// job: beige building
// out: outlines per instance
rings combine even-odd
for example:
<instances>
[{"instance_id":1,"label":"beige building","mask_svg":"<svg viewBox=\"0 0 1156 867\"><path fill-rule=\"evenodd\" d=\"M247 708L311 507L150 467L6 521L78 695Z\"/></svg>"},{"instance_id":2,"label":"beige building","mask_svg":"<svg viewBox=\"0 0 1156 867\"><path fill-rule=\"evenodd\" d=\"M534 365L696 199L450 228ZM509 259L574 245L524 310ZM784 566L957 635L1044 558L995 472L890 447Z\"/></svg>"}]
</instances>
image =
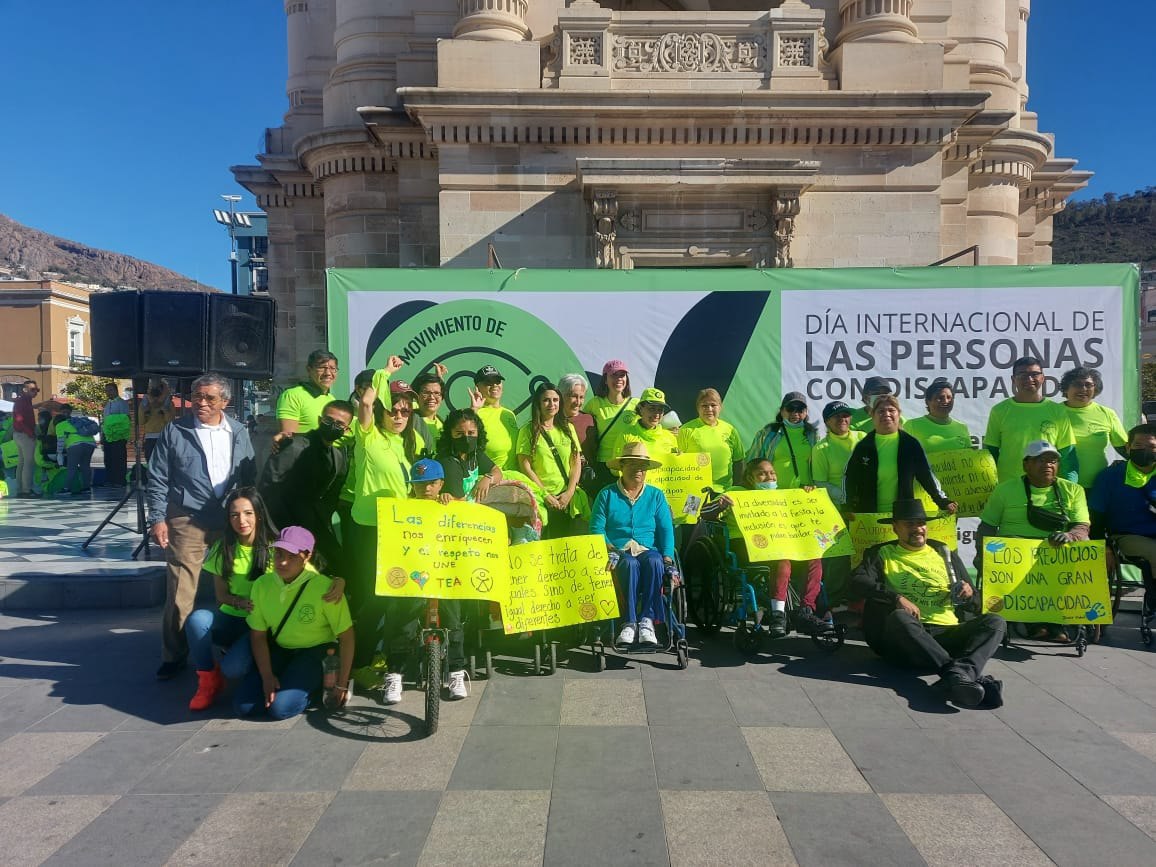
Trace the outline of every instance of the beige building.
<instances>
[{"instance_id":1,"label":"beige building","mask_svg":"<svg viewBox=\"0 0 1156 867\"><path fill-rule=\"evenodd\" d=\"M1091 176L1058 154L1028 106L1027 34L1031 0L323 0L285 0L289 49L288 110L282 126L267 130L259 165L233 168L269 216L269 290L279 301L277 379L297 375L309 350L325 344L325 267L485 267L490 244L504 267L825 267L927 265L974 246L981 264L1050 263L1052 217Z\"/></svg>"},{"instance_id":2,"label":"beige building","mask_svg":"<svg viewBox=\"0 0 1156 867\"><path fill-rule=\"evenodd\" d=\"M91 334L89 303L90 289L50 280L35 281L0 281L0 382L5 384L5 392L29 379L36 380L41 389L41 399L61 393L64 385L73 379L73 365L90 362Z\"/></svg>"}]
</instances>

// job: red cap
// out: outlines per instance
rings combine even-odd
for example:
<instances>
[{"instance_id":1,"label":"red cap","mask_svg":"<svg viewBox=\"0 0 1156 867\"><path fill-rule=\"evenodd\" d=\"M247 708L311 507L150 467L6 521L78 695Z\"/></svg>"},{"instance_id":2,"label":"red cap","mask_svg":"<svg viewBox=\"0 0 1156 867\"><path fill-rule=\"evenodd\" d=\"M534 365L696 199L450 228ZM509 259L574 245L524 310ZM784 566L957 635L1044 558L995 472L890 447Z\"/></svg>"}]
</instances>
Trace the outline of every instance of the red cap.
<instances>
[{"instance_id":1,"label":"red cap","mask_svg":"<svg viewBox=\"0 0 1156 867\"><path fill-rule=\"evenodd\" d=\"M603 368L602 373L604 377L616 372L628 372L628 367L624 361L615 359L614 360L607 361Z\"/></svg>"}]
</instances>

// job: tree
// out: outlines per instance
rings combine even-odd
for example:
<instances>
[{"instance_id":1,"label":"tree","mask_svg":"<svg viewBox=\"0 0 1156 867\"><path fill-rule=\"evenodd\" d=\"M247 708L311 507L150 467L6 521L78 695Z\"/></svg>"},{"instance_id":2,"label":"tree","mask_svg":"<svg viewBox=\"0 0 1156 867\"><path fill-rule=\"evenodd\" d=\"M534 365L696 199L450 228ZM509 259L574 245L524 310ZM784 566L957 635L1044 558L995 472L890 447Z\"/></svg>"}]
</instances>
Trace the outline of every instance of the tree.
<instances>
[{"instance_id":1,"label":"tree","mask_svg":"<svg viewBox=\"0 0 1156 867\"><path fill-rule=\"evenodd\" d=\"M76 372L74 379L63 387L63 393L68 396L73 407L85 415L99 418L104 405L108 399L106 388L110 384L119 388L117 380L91 375L91 364L79 364L74 367Z\"/></svg>"},{"instance_id":2,"label":"tree","mask_svg":"<svg viewBox=\"0 0 1156 867\"><path fill-rule=\"evenodd\" d=\"M1156 362L1147 362L1142 365L1141 372L1141 383L1142 401L1156 401Z\"/></svg>"}]
</instances>

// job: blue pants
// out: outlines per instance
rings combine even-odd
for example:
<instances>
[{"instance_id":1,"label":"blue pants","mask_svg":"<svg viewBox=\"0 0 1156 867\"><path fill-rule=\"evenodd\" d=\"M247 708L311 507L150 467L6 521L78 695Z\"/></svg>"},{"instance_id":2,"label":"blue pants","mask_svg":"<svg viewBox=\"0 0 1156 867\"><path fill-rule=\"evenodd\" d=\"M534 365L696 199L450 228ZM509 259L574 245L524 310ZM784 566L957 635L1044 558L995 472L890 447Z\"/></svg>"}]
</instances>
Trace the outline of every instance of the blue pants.
<instances>
[{"instance_id":1,"label":"blue pants","mask_svg":"<svg viewBox=\"0 0 1156 867\"><path fill-rule=\"evenodd\" d=\"M234 706L238 716L249 716L263 710L270 718L277 720L287 719L303 713L308 706L310 695L322 687L322 660L326 655L329 644L323 644L314 647L301 649L286 649L276 645L270 645L272 669L280 684L272 704L266 709L260 672L256 666L252 667L239 686L234 696Z\"/></svg>"},{"instance_id":2,"label":"blue pants","mask_svg":"<svg viewBox=\"0 0 1156 867\"><path fill-rule=\"evenodd\" d=\"M190 656L195 668L200 671L211 671L214 666L214 647L223 647L225 651L220 663L223 675L231 679L240 678L247 674L253 661L248 628L245 618L229 614L217 609L198 609L190 614L184 625Z\"/></svg>"},{"instance_id":3,"label":"blue pants","mask_svg":"<svg viewBox=\"0 0 1156 867\"><path fill-rule=\"evenodd\" d=\"M619 587L625 596L625 623L637 623L640 618L647 618L653 621L661 620L661 591L665 568L662 554L653 548L636 556L623 553L615 571Z\"/></svg>"}]
</instances>

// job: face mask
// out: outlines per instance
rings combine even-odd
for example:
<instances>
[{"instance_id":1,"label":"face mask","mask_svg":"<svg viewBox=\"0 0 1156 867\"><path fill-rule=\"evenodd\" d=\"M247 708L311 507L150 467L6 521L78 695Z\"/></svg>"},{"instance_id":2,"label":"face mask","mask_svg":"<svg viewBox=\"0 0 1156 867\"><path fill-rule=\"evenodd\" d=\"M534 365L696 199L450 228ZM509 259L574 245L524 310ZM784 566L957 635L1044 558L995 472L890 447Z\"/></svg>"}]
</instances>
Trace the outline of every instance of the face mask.
<instances>
[{"instance_id":1,"label":"face mask","mask_svg":"<svg viewBox=\"0 0 1156 867\"><path fill-rule=\"evenodd\" d=\"M470 454L476 450L478 440L477 436L459 436L451 437L451 442L456 453L463 454Z\"/></svg>"},{"instance_id":2,"label":"face mask","mask_svg":"<svg viewBox=\"0 0 1156 867\"><path fill-rule=\"evenodd\" d=\"M793 422L788 420L784 420L784 425L788 428L795 429L799 429L805 426L805 421Z\"/></svg>"},{"instance_id":3,"label":"face mask","mask_svg":"<svg viewBox=\"0 0 1156 867\"><path fill-rule=\"evenodd\" d=\"M1156 464L1156 452L1148 449L1131 449L1129 452L1129 459L1135 466L1146 467Z\"/></svg>"},{"instance_id":4,"label":"face mask","mask_svg":"<svg viewBox=\"0 0 1156 867\"><path fill-rule=\"evenodd\" d=\"M325 442L330 444L340 439L346 431L337 427L332 422L327 419L323 419L319 424L318 428L319 436Z\"/></svg>"},{"instance_id":5,"label":"face mask","mask_svg":"<svg viewBox=\"0 0 1156 867\"><path fill-rule=\"evenodd\" d=\"M773 490L777 489L777 481L773 480L769 481L757 482L755 487L759 490Z\"/></svg>"}]
</instances>

